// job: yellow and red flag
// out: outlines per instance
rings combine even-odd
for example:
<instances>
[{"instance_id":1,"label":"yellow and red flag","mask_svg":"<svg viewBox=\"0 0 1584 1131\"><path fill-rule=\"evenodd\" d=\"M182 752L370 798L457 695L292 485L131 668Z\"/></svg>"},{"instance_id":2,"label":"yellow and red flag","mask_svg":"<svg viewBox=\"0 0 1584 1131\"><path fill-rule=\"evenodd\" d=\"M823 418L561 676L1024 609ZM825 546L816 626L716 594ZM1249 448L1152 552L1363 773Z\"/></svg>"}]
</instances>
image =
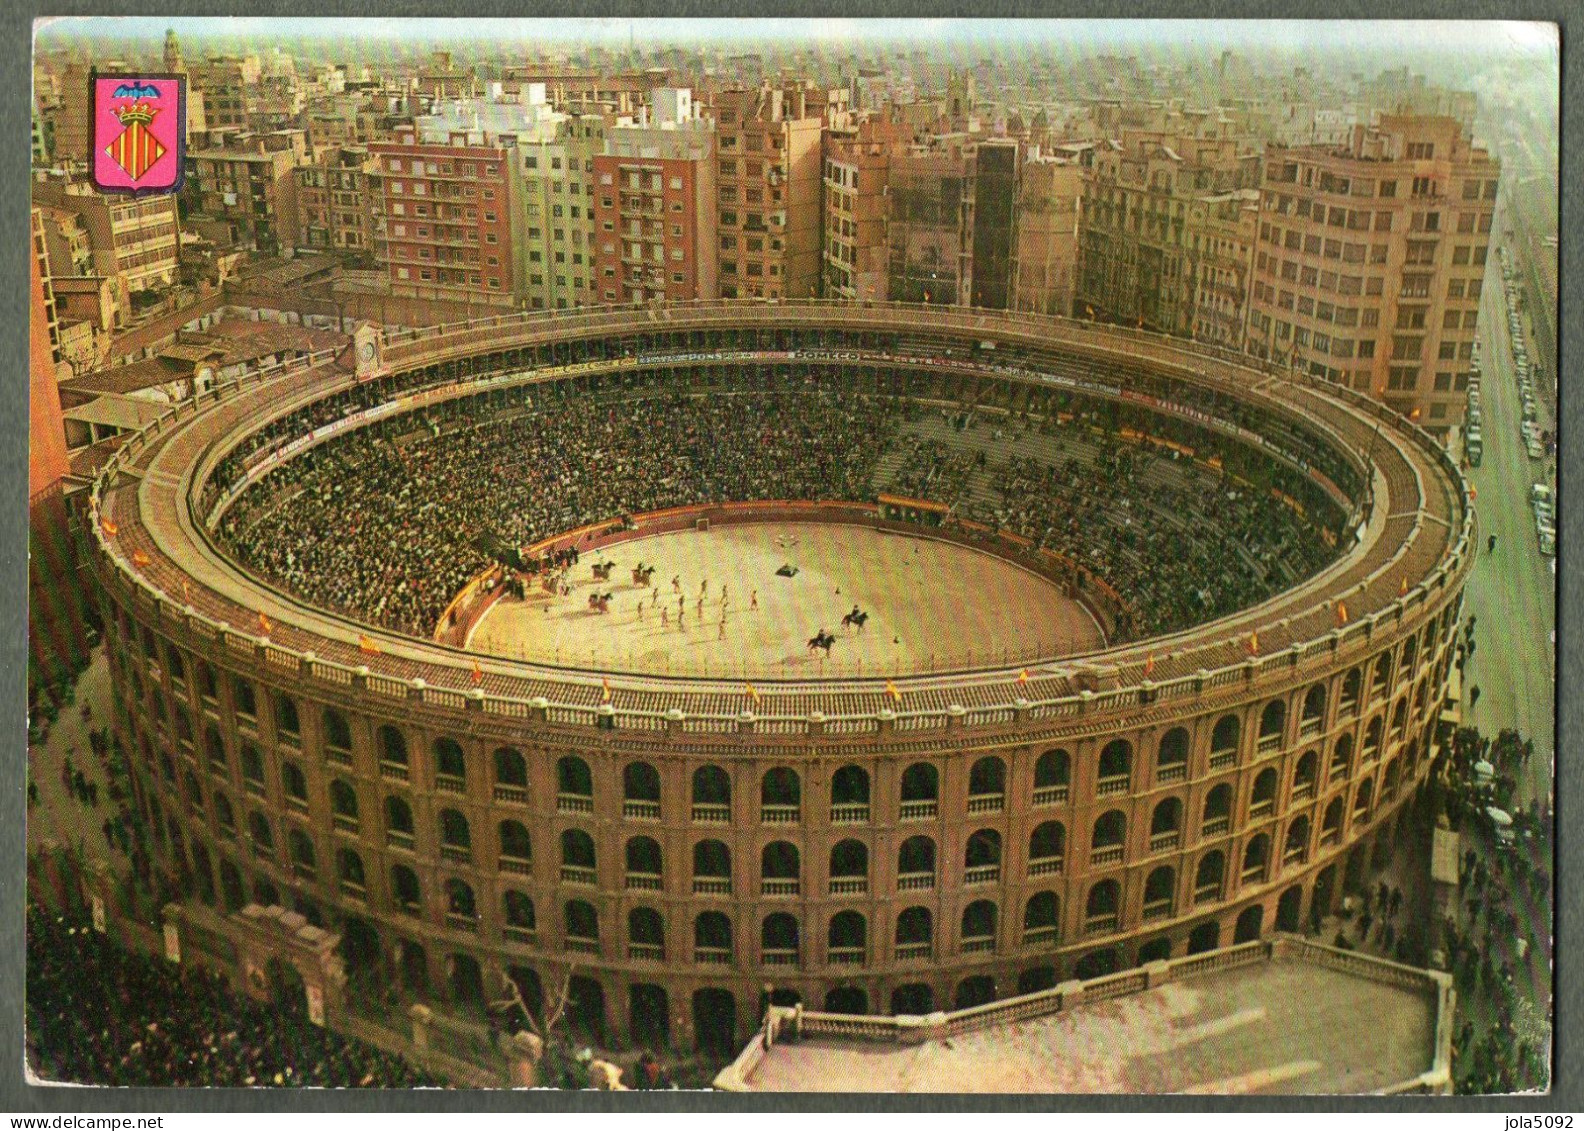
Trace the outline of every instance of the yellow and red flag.
<instances>
[{"instance_id":1,"label":"yellow and red flag","mask_svg":"<svg viewBox=\"0 0 1584 1131\"><path fill-rule=\"evenodd\" d=\"M190 591L190 587L187 580L183 578L182 585L183 596L185 604L191 604Z\"/></svg>"},{"instance_id":2,"label":"yellow and red flag","mask_svg":"<svg viewBox=\"0 0 1584 1131\"><path fill-rule=\"evenodd\" d=\"M1339 626L1343 626L1347 624L1349 620L1349 614L1346 606L1344 602L1338 601L1336 607L1337 621Z\"/></svg>"},{"instance_id":3,"label":"yellow and red flag","mask_svg":"<svg viewBox=\"0 0 1584 1131\"><path fill-rule=\"evenodd\" d=\"M601 699L602 703L609 703L612 697L611 690L608 679L602 677L602 692Z\"/></svg>"},{"instance_id":4,"label":"yellow and red flag","mask_svg":"<svg viewBox=\"0 0 1584 1131\"><path fill-rule=\"evenodd\" d=\"M135 550L131 556L131 560L134 566L141 568L150 564L152 559L144 552L140 550Z\"/></svg>"},{"instance_id":5,"label":"yellow and red flag","mask_svg":"<svg viewBox=\"0 0 1584 1131\"><path fill-rule=\"evenodd\" d=\"M263 611L258 611L258 623L262 634L268 636L271 632L272 628L271 623Z\"/></svg>"},{"instance_id":6,"label":"yellow and red flag","mask_svg":"<svg viewBox=\"0 0 1584 1131\"><path fill-rule=\"evenodd\" d=\"M885 688L888 695L895 701L899 701L902 695L893 680L887 679Z\"/></svg>"},{"instance_id":7,"label":"yellow and red flag","mask_svg":"<svg viewBox=\"0 0 1584 1131\"><path fill-rule=\"evenodd\" d=\"M1152 674L1155 666L1155 658L1153 653L1147 654L1146 662L1144 666L1144 676L1147 678Z\"/></svg>"},{"instance_id":8,"label":"yellow and red flag","mask_svg":"<svg viewBox=\"0 0 1584 1131\"><path fill-rule=\"evenodd\" d=\"M483 678L483 673L476 657L472 662L471 675L472 682L476 685L482 684Z\"/></svg>"},{"instance_id":9,"label":"yellow and red flag","mask_svg":"<svg viewBox=\"0 0 1584 1131\"><path fill-rule=\"evenodd\" d=\"M1247 643L1248 651L1251 656L1256 656L1260 654L1260 649L1257 632L1251 632Z\"/></svg>"},{"instance_id":10,"label":"yellow and red flag","mask_svg":"<svg viewBox=\"0 0 1584 1131\"><path fill-rule=\"evenodd\" d=\"M1027 684L1030 679L1029 671L1025 668L1020 671L1017 681L1020 685Z\"/></svg>"},{"instance_id":11,"label":"yellow and red flag","mask_svg":"<svg viewBox=\"0 0 1584 1131\"><path fill-rule=\"evenodd\" d=\"M745 683L744 690L744 694L753 701L757 706L761 701L761 695L751 683Z\"/></svg>"},{"instance_id":12,"label":"yellow and red flag","mask_svg":"<svg viewBox=\"0 0 1584 1131\"><path fill-rule=\"evenodd\" d=\"M380 654L381 650L373 638L365 634L360 634L359 639L359 650L364 653L372 655L376 654Z\"/></svg>"},{"instance_id":13,"label":"yellow and red flag","mask_svg":"<svg viewBox=\"0 0 1584 1131\"><path fill-rule=\"evenodd\" d=\"M110 519L106 517L101 520L101 528L106 537L115 537L119 529L118 525Z\"/></svg>"},{"instance_id":14,"label":"yellow and red flag","mask_svg":"<svg viewBox=\"0 0 1584 1131\"><path fill-rule=\"evenodd\" d=\"M1406 574L1400 579L1399 596L1406 596L1408 592L1408 584Z\"/></svg>"}]
</instances>

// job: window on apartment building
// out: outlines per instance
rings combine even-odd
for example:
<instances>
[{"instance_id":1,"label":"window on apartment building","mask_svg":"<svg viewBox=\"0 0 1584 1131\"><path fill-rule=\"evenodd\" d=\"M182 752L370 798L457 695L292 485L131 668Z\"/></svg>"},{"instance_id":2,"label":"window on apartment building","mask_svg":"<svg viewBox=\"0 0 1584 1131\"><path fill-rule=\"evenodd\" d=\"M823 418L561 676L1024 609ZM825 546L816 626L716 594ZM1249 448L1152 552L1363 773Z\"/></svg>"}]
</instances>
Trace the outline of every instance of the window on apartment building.
<instances>
[{"instance_id":1,"label":"window on apartment building","mask_svg":"<svg viewBox=\"0 0 1584 1131\"><path fill-rule=\"evenodd\" d=\"M1293 293L1289 291L1284 290L1279 293L1278 304L1279 308L1290 311L1294 308L1295 302L1295 297Z\"/></svg>"},{"instance_id":2,"label":"window on apartment building","mask_svg":"<svg viewBox=\"0 0 1584 1131\"><path fill-rule=\"evenodd\" d=\"M1379 317L1380 311L1376 308L1366 308L1361 311L1360 324L1365 327L1375 327L1379 325Z\"/></svg>"},{"instance_id":3,"label":"window on apartment building","mask_svg":"<svg viewBox=\"0 0 1584 1131\"><path fill-rule=\"evenodd\" d=\"M1336 338L1332 340L1331 352L1332 356L1342 358L1353 358L1355 350L1355 343L1352 339Z\"/></svg>"},{"instance_id":4,"label":"window on apartment building","mask_svg":"<svg viewBox=\"0 0 1584 1131\"><path fill-rule=\"evenodd\" d=\"M1346 263L1360 264L1366 261L1366 249L1364 244L1349 243L1344 245L1342 257L1342 261Z\"/></svg>"},{"instance_id":5,"label":"window on apartment building","mask_svg":"<svg viewBox=\"0 0 1584 1131\"><path fill-rule=\"evenodd\" d=\"M1456 349L1457 343L1450 341L1444 341L1438 344L1438 360L1449 361L1456 359Z\"/></svg>"},{"instance_id":6,"label":"window on apartment building","mask_svg":"<svg viewBox=\"0 0 1584 1131\"><path fill-rule=\"evenodd\" d=\"M530 274L530 284L534 286L539 286L543 284L544 278L543 274Z\"/></svg>"},{"instance_id":7,"label":"window on apartment building","mask_svg":"<svg viewBox=\"0 0 1584 1131\"><path fill-rule=\"evenodd\" d=\"M1357 344L1357 356L1361 359L1373 358L1375 354L1376 341L1372 339L1360 340Z\"/></svg>"},{"instance_id":8,"label":"window on apartment building","mask_svg":"<svg viewBox=\"0 0 1584 1131\"><path fill-rule=\"evenodd\" d=\"M1392 360L1417 360L1423 356L1423 350L1425 339L1421 336L1393 336Z\"/></svg>"},{"instance_id":9,"label":"window on apartment building","mask_svg":"<svg viewBox=\"0 0 1584 1131\"><path fill-rule=\"evenodd\" d=\"M683 212L683 206L681 202L673 202L670 207L672 212L679 213Z\"/></svg>"},{"instance_id":10,"label":"window on apartment building","mask_svg":"<svg viewBox=\"0 0 1584 1131\"><path fill-rule=\"evenodd\" d=\"M420 279L424 281L430 281L433 277L432 271L428 269L420 269Z\"/></svg>"},{"instance_id":11,"label":"window on apartment building","mask_svg":"<svg viewBox=\"0 0 1584 1131\"><path fill-rule=\"evenodd\" d=\"M1332 259L1339 259L1341 255L1342 247L1341 241L1328 239L1324 243L1324 257Z\"/></svg>"},{"instance_id":12,"label":"window on apartment building","mask_svg":"<svg viewBox=\"0 0 1584 1131\"><path fill-rule=\"evenodd\" d=\"M1463 313L1462 328L1466 330L1474 330L1477 326L1478 310L1466 310Z\"/></svg>"},{"instance_id":13,"label":"window on apartment building","mask_svg":"<svg viewBox=\"0 0 1584 1131\"><path fill-rule=\"evenodd\" d=\"M1437 372L1434 377L1433 387L1436 392L1450 392L1452 388L1453 373L1449 372Z\"/></svg>"},{"instance_id":14,"label":"window on apartment building","mask_svg":"<svg viewBox=\"0 0 1584 1131\"><path fill-rule=\"evenodd\" d=\"M1397 313L1396 328L1401 329L1424 329L1426 325L1428 308L1420 306L1400 307Z\"/></svg>"},{"instance_id":15,"label":"window on apartment building","mask_svg":"<svg viewBox=\"0 0 1584 1131\"><path fill-rule=\"evenodd\" d=\"M410 275L409 269L405 267L398 267L396 271L396 275L399 280L405 280L409 279Z\"/></svg>"},{"instance_id":16,"label":"window on apartment building","mask_svg":"<svg viewBox=\"0 0 1584 1131\"><path fill-rule=\"evenodd\" d=\"M487 285L489 289L496 290L500 290L500 279L491 277L487 281Z\"/></svg>"},{"instance_id":17,"label":"window on apartment building","mask_svg":"<svg viewBox=\"0 0 1584 1131\"><path fill-rule=\"evenodd\" d=\"M1318 272L1316 268L1306 266L1301 269L1299 282L1301 286L1310 287L1315 286L1318 278Z\"/></svg>"},{"instance_id":18,"label":"window on apartment building","mask_svg":"<svg viewBox=\"0 0 1584 1131\"><path fill-rule=\"evenodd\" d=\"M485 234L485 242L492 245L497 244L499 242L497 234L492 231Z\"/></svg>"},{"instance_id":19,"label":"window on apartment building","mask_svg":"<svg viewBox=\"0 0 1584 1131\"><path fill-rule=\"evenodd\" d=\"M1475 231L1476 214L1472 213L1463 213L1458 215L1456 230L1458 234L1471 234Z\"/></svg>"},{"instance_id":20,"label":"window on apartment building","mask_svg":"<svg viewBox=\"0 0 1584 1131\"><path fill-rule=\"evenodd\" d=\"M1409 142L1406 147L1406 160L1432 160L1434 153L1434 144L1430 142Z\"/></svg>"},{"instance_id":21,"label":"window on apartment building","mask_svg":"<svg viewBox=\"0 0 1584 1131\"><path fill-rule=\"evenodd\" d=\"M1452 259L1452 265L1457 266L1467 266L1470 261L1470 247L1465 245L1454 247Z\"/></svg>"},{"instance_id":22,"label":"window on apartment building","mask_svg":"<svg viewBox=\"0 0 1584 1131\"><path fill-rule=\"evenodd\" d=\"M1316 255L1320 253L1322 245L1321 237L1317 235L1308 235L1304 237L1303 250L1305 254Z\"/></svg>"},{"instance_id":23,"label":"window on apartment building","mask_svg":"<svg viewBox=\"0 0 1584 1131\"><path fill-rule=\"evenodd\" d=\"M1313 299L1308 296L1299 296L1297 304L1297 311L1299 315L1307 317L1312 317L1315 309L1315 304Z\"/></svg>"},{"instance_id":24,"label":"window on apartment building","mask_svg":"<svg viewBox=\"0 0 1584 1131\"><path fill-rule=\"evenodd\" d=\"M1388 245L1384 244L1371 245L1369 262L1373 265L1384 264L1388 261L1389 249Z\"/></svg>"},{"instance_id":25,"label":"window on apartment building","mask_svg":"<svg viewBox=\"0 0 1584 1131\"><path fill-rule=\"evenodd\" d=\"M1455 330L1459 328L1461 321L1461 315L1459 311L1455 310L1446 310L1443 316L1443 330Z\"/></svg>"},{"instance_id":26,"label":"window on apartment building","mask_svg":"<svg viewBox=\"0 0 1584 1131\"><path fill-rule=\"evenodd\" d=\"M1419 375L1419 370L1417 366L1390 366L1388 373L1387 388L1394 391L1411 390L1417 388Z\"/></svg>"},{"instance_id":27,"label":"window on apartment building","mask_svg":"<svg viewBox=\"0 0 1584 1131\"><path fill-rule=\"evenodd\" d=\"M1470 279L1467 285L1467 298L1472 299L1477 299L1481 297L1482 289L1482 280L1478 279Z\"/></svg>"},{"instance_id":28,"label":"window on apartment building","mask_svg":"<svg viewBox=\"0 0 1584 1131\"><path fill-rule=\"evenodd\" d=\"M1334 308L1332 304L1325 302L1318 302L1316 306L1316 316L1319 320L1327 322L1332 322L1334 318Z\"/></svg>"}]
</instances>

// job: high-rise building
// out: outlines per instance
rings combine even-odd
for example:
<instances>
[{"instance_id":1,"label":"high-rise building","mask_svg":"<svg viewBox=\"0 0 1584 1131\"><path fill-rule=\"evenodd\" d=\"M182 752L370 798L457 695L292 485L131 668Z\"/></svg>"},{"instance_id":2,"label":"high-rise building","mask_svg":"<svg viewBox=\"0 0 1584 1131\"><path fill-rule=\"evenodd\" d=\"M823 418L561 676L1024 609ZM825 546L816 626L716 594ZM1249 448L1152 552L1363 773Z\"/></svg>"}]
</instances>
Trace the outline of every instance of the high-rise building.
<instances>
[{"instance_id":1,"label":"high-rise building","mask_svg":"<svg viewBox=\"0 0 1584 1131\"><path fill-rule=\"evenodd\" d=\"M734 89L715 93L712 104L716 124L720 284L722 297L804 298L818 294L821 270L821 136L824 94L798 85L782 89L765 86L753 89Z\"/></svg>"},{"instance_id":2,"label":"high-rise building","mask_svg":"<svg viewBox=\"0 0 1584 1131\"><path fill-rule=\"evenodd\" d=\"M179 231L175 198L167 193L139 197L99 194L84 180L51 174L34 181L33 198L36 203L75 213L80 226L87 234L91 263L89 274L118 279L129 293L157 290L175 283L179 266Z\"/></svg>"},{"instance_id":3,"label":"high-rise building","mask_svg":"<svg viewBox=\"0 0 1584 1131\"><path fill-rule=\"evenodd\" d=\"M867 117L847 128L827 130L824 137L824 228L822 246L824 273L822 294L827 297L884 302L888 297L887 211L890 162L893 150L905 135L903 130L882 117Z\"/></svg>"},{"instance_id":4,"label":"high-rise building","mask_svg":"<svg viewBox=\"0 0 1584 1131\"><path fill-rule=\"evenodd\" d=\"M595 159L604 149L607 124L601 115L575 114L560 118L553 137L538 136L518 144L522 162L523 239L522 268L526 276L524 292L529 309L566 309L595 303Z\"/></svg>"},{"instance_id":5,"label":"high-rise building","mask_svg":"<svg viewBox=\"0 0 1584 1131\"><path fill-rule=\"evenodd\" d=\"M1243 299L1215 291L1236 277L1235 263L1247 261L1247 254L1236 246L1245 199L1239 193L1258 187L1259 154L1217 119L1197 115L1175 118L1166 129L1128 130L1099 148L1088 173L1080 239L1077 305L1103 318L1186 337L1202 330L1214 340L1237 339L1227 326L1241 324ZM1201 307L1216 313L1214 318L1201 317Z\"/></svg>"},{"instance_id":6,"label":"high-rise building","mask_svg":"<svg viewBox=\"0 0 1584 1131\"><path fill-rule=\"evenodd\" d=\"M1265 156L1249 330L1249 350L1277 362L1370 392L1434 432L1446 432L1457 418L1469 374L1501 165L1453 117L1385 117L1374 127L1357 126L1347 147L1272 147Z\"/></svg>"},{"instance_id":7,"label":"high-rise building","mask_svg":"<svg viewBox=\"0 0 1584 1131\"><path fill-rule=\"evenodd\" d=\"M521 297L515 260L519 228L519 159L515 136L456 130L441 138L409 129L399 132L394 142L370 144L369 151L377 163L379 195L375 203L375 252L396 294L500 306L514 306Z\"/></svg>"},{"instance_id":8,"label":"high-rise building","mask_svg":"<svg viewBox=\"0 0 1584 1131\"><path fill-rule=\"evenodd\" d=\"M1084 181L1082 168L1074 162L1033 151L1025 159L1019 172L1016 268L1012 281L1012 309L1064 316L1071 315L1076 283L1079 229Z\"/></svg>"},{"instance_id":9,"label":"high-rise building","mask_svg":"<svg viewBox=\"0 0 1584 1131\"><path fill-rule=\"evenodd\" d=\"M224 227L229 242L249 245L269 255L288 245L297 229L295 169L309 163L305 131L295 129L256 134L225 135L220 143L187 154L187 175L182 190L189 220L198 216Z\"/></svg>"},{"instance_id":10,"label":"high-rise building","mask_svg":"<svg viewBox=\"0 0 1584 1131\"><path fill-rule=\"evenodd\" d=\"M369 169L373 161L366 147L349 147L329 150L312 164L296 168L293 173L296 182L297 216L294 244L299 250L340 250L356 258L373 257L373 214Z\"/></svg>"},{"instance_id":11,"label":"high-rise building","mask_svg":"<svg viewBox=\"0 0 1584 1131\"><path fill-rule=\"evenodd\" d=\"M688 90L663 88L656 90L642 120L620 122L607 131L604 152L595 157L596 284L600 303L635 303L713 298L717 296L717 219L724 223L728 217L717 215L716 150L713 123L697 115ZM733 229L743 231L743 224L732 215Z\"/></svg>"}]
</instances>

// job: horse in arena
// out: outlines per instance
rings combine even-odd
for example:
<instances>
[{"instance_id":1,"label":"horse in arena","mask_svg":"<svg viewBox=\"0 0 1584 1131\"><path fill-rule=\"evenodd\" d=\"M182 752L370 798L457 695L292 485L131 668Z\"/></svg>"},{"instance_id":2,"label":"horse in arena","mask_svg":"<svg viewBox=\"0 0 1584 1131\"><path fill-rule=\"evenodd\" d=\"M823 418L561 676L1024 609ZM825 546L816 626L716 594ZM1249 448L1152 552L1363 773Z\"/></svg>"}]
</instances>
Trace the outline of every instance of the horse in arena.
<instances>
[{"instance_id":1,"label":"horse in arena","mask_svg":"<svg viewBox=\"0 0 1584 1131\"><path fill-rule=\"evenodd\" d=\"M828 657L836 639L834 635L822 630L807 642L807 650L811 652L818 648L822 648Z\"/></svg>"},{"instance_id":2,"label":"horse in arena","mask_svg":"<svg viewBox=\"0 0 1584 1131\"><path fill-rule=\"evenodd\" d=\"M641 563L631 570L632 585L640 587L650 587L656 567L652 565L645 567Z\"/></svg>"},{"instance_id":3,"label":"horse in arena","mask_svg":"<svg viewBox=\"0 0 1584 1131\"><path fill-rule=\"evenodd\" d=\"M590 594L588 600L588 608L598 613L605 614L609 612L609 604L613 596L611 592Z\"/></svg>"},{"instance_id":4,"label":"horse in arena","mask_svg":"<svg viewBox=\"0 0 1584 1131\"><path fill-rule=\"evenodd\" d=\"M850 627L855 627L861 632L870 614L861 611L855 606L852 612L844 616L841 623L844 630Z\"/></svg>"},{"instance_id":5,"label":"horse in arena","mask_svg":"<svg viewBox=\"0 0 1584 1131\"><path fill-rule=\"evenodd\" d=\"M595 564L591 567L593 577L595 580L608 582L615 565L614 561Z\"/></svg>"}]
</instances>

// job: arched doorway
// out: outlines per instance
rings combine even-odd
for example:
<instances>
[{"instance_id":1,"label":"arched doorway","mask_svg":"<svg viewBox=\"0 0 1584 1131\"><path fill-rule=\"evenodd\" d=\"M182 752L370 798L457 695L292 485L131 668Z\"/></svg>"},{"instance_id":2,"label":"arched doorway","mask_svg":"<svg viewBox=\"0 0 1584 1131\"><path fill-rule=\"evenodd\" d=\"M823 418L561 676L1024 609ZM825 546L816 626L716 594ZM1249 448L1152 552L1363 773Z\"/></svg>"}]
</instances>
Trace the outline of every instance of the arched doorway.
<instances>
[{"instance_id":1,"label":"arched doorway","mask_svg":"<svg viewBox=\"0 0 1584 1131\"><path fill-rule=\"evenodd\" d=\"M1054 988L1057 983L1057 971L1054 966L1045 965L1029 968L1020 974L1018 984L1018 994L1033 993Z\"/></svg>"},{"instance_id":2,"label":"arched doorway","mask_svg":"<svg viewBox=\"0 0 1584 1131\"><path fill-rule=\"evenodd\" d=\"M381 950L380 936L374 927L365 920L351 915L343 922L338 952L349 980L353 982L378 976Z\"/></svg>"},{"instance_id":3,"label":"arched doorway","mask_svg":"<svg viewBox=\"0 0 1584 1131\"><path fill-rule=\"evenodd\" d=\"M629 1031L631 1042L641 1048L657 1051L665 1049L669 1043L669 1004L665 988L650 984L633 984L629 993Z\"/></svg>"},{"instance_id":4,"label":"arched doorway","mask_svg":"<svg viewBox=\"0 0 1584 1131\"><path fill-rule=\"evenodd\" d=\"M542 983L536 971L529 967L512 966L507 969L507 976L516 988L524 1007L535 1026L541 1026L544 1013L544 995ZM519 1016L518 1021L523 1026L527 1026L527 1020Z\"/></svg>"},{"instance_id":5,"label":"arched doorway","mask_svg":"<svg viewBox=\"0 0 1584 1131\"><path fill-rule=\"evenodd\" d=\"M786 1008L791 1008L801 1004L802 1000L801 995L795 990L787 988L777 988L771 987L768 993L762 991L759 996L759 1005L757 1016L762 1018L771 1005Z\"/></svg>"},{"instance_id":6,"label":"arched doorway","mask_svg":"<svg viewBox=\"0 0 1584 1131\"><path fill-rule=\"evenodd\" d=\"M1259 940L1263 921L1263 906L1255 905L1244 910L1237 919L1234 932L1234 945L1255 941Z\"/></svg>"},{"instance_id":7,"label":"arched doorway","mask_svg":"<svg viewBox=\"0 0 1584 1131\"><path fill-rule=\"evenodd\" d=\"M278 957L273 957L266 963L265 974L271 1001L277 1010L293 1018L303 1018L307 1016L307 997L303 978L294 965Z\"/></svg>"},{"instance_id":8,"label":"arched doorway","mask_svg":"<svg viewBox=\"0 0 1584 1131\"><path fill-rule=\"evenodd\" d=\"M453 1002L458 1005L470 1009L483 1010L485 1003L482 974L478 961L470 955L454 953L448 958L449 984L448 989Z\"/></svg>"},{"instance_id":9,"label":"arched doorway","mask_svg":"<svg viewBox=\"0 0 1584 1131\"><path fill-rule=\"evenodd\" d=\"M566 1006L563 1016L568 1034L576 1044L605 1045L606 1023L605 999L602 986L597 980L583 976L573 976L568 981Z\"/></svg>"},{"instance_id":10,"label":"arched doorway","mask_svg":"<svg viewBox=\"0 0 1584 1131\"><path fill-rule=\"evenodd\" d=\"M421 996L428 992L428 973L427 958L424 948L418 943L404 941L398 944L399 950L398 962L401 972L402 984L407 991Z\"/></svg>"},{"instance_id":11,"label":"arched doorway","mask_svg":"<svg viewBox=\"0 0 1584 1131\"><path fill-rule=\"evenodd\" d=\"M825 996L824 1011L829 1012L852 1014L868 1014L867 994L863 989L855 986L838 986L829 990Z\"/></svg>"},{"instance_id":12,"label":"arched doorway","mask_svg":"<svg viewBox=\"0 0 1584 1131\"><path fill-rule=\"evenodd\" d=\"M1219 924L1213 920L1197 925L1190 934L1187 949L1189 955L1197 954L1216 949L1219 944Z\"/></svg>"},{"instance_id":13,"label":"arched doorway","mask_svg":"<svg viewBox=\"0 0 1584 1131\"><path fill-rule=\"evenodd\" d=\"M957 986L954 997L954 1009L965 1009L989 1003L996 999L996 988L994 978L989 975L976 975L963 979Z\"/></svg>"},{"instance_id":14,"label":"arched doorway","mask_svg":"<svg viewBox=\"0 0 1584 1131\"><path fill-rule=\"evenodd\" d=\"M1073 977L1078 980L1086 980L1104 976L1115 972L1120 966L1119 956L1115 948L1103 948L1084 955L1074 967Z\"/></svg>"},{"instance_id":15,"label":"arched doorway","mask_svg":"<svg viewBox=\"0 0 1584 1131\"><path fill-rule=\"evenodd\" d=\"M899 986L893 990L890 999L890 1012L894 1015L905 1015L922 1016L934 1011L934 997L932 988L926 983L910 983Z\"/></svg>"},{"instance_id":16,"label":"arched doorway","mask_svg":"<svg viewBox=\"0 0 1584 1131\"><path fill-rule=\"evenodd\" d=\"M1171 955L1171 941L1169 937L1161 936L1145 943L1140 946L1137 955L1137 965L1144 965L1151 962L1169 959Z\"/></svg>"},{"instance_id":17,"label":"arched doorway","mask_svg":"<svg viewBox=\"0 0 1584 1131\"><path fill-rule=\"evenodd\" d=\"M1335 895L1335 865L1329 865L1318 873L1314 882L1311 900L1311 919L1317 931L1321 918L1330 913Z\"/></svg>"},{"instance_id":18,"label":"arched doorway","mask_svg":"<svg viewBox=\"0 0 1584 1131\"><path fill-rule=\"evenodd\" d=\"M1297 932L1301 929L1302 917L1302 885L1294 885L1285 890L1278 901L1275 929L1286 932Z\"/></svg>"},{"instance_id":19,"label":"arched doorway","mask_svg":"<svg viewBox=\"0 0 1584 1131\"><path fill-rule=\"evenodd\" d=\"M731 1056L737 1048L735 997L727 990L715 988L703 988L693 994L693 1023L697 1050L703 1054L717 1056Z\"/></svg>"}]
</instances>

